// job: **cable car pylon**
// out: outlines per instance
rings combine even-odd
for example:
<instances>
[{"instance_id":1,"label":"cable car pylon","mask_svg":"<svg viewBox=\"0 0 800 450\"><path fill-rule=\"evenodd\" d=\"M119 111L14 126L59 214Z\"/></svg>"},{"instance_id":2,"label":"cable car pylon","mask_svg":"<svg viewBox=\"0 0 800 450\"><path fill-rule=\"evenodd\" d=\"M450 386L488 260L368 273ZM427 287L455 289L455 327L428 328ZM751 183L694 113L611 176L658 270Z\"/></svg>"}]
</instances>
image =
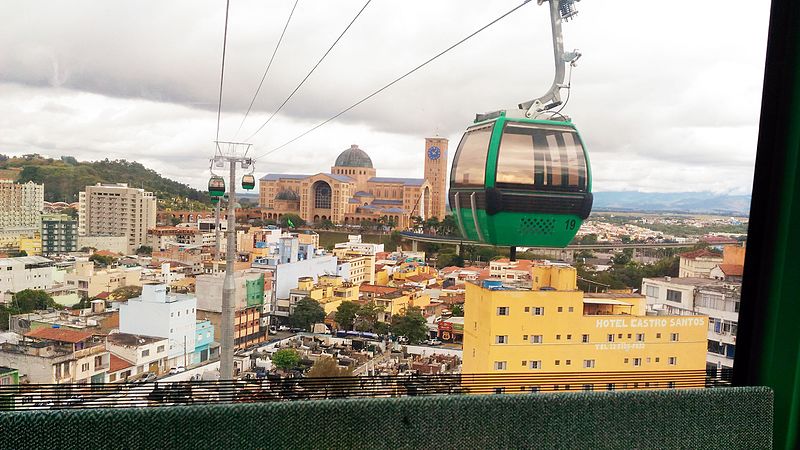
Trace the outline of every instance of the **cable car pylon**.
<instances>
[{"instance_id":1,"label":"cable car pylon","mask_svg":"<svg viewBox=\"0 0 800 450\"><path fill-rule=\"evenodd\" d=\"M233 374L235 297L235 283L236 225L235 209L236 205L236 170L238 165L243 169L250 169L249 175L253 180L254 161L248 154L252 144L237 142L215 141L216 152L211 165L222 169L227 163L229 170L229 181L230 187L227 198L227 226L226 235L227 239L225 276L223 284L221 315L220 380L233 380ZM213 174L209 183L209 194L214 195L211 191L212 182L222 178ZM217 212L221 208L217 203Z\"/></svg>"}]
</instances>

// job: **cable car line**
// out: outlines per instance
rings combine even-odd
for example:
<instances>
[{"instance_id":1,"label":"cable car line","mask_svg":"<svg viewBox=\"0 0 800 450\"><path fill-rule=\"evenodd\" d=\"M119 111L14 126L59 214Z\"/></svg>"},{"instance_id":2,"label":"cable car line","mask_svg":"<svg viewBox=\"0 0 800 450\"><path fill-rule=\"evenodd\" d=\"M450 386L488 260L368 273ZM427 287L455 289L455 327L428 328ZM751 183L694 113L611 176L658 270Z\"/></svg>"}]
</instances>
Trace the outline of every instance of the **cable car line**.
<instances>
[{"instance_id":1,"label":"cable car line","mask_svg":"<svg viewBox=\"0 0 800 450\"><path fill-rule=\"evenodd\" d=\"M217 119L216 136L216 140L219 140L220 121L223 96L224 69L225 65L225 61L227 38L228 23L229 11L230 0L226 0L226 5L225 20L223 42L222 61L221 65L220 86L219 90L218 111Z\"/></svg>"},{"instance_id":2,"label":"cable car line","mask_svg":"<svg viewBox=\"0 0 800 450\"><path fill-rule=\"evenodd\" d=\"M268 74L275 57L283 39L286 31L291 21L294 12L299 1L300 0L296 0L289 15L279 38L261 79L257 89L239 126L234 136L234 141L235 138L241 130L244 123L251 110L253 105Z\"/></svg>"},{"instance_id":3,"label":"cable car line","mask_svg":"<svg viewBox=\"0 0 800 450\"><path fill-rule=\"evenodd\" d=\"M445 54L501 20L519 9L530 2L527 0L508 11L437 54L375 91L329 118L282 144L260 155L253 158L256 159L266 156L289 145L339 117L392 86Z\"/></svg>"},{"instance_id":4,"label":"cable car line","mask_svg":"<svg viewBox=\"0 0 800 450\"><path fill-rule=\"evenodd\" d=\"M347 26L312 68L308 73L281 104L260 127L245 140L249 142L257 134L278 114L293 96L308 79L337 44L358 18L365 9L370 4L371 0L367 0L364 5L353 18Z\"/></svg>"}]
</instances>

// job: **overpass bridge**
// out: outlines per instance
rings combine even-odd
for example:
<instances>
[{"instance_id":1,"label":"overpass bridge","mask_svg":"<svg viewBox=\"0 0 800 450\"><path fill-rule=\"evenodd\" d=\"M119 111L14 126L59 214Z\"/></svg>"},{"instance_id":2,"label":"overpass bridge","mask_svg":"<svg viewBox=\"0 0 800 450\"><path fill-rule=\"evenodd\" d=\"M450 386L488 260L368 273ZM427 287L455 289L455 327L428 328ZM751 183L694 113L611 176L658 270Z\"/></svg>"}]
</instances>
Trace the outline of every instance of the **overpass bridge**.
<instances>
[{"instance_id":1,"label":"overpass bridge","mask_svg":"<svg viewBox=\"0 0 800 450\"><path fill-rule=\"evenodd\" d=\"M564 248L557 248L537 247L535 252L567 261L572 261L575 252L583 250L603 250L620 251L626 249L650 249L673 248L681 248L690 247L700 242L698 241L689 241L681 243L624 243L620 242L610 243L582 244L571 244ZM490 244L467 240L461 238L441 236L429 235L407 231L403 231L399 233L403 241L412 241L412 250L417 251L419 242L456 246L456 252L460 253L461 245L471 245L485 247L496 247ZM495 246L498 247L508 247L506 246Z\"/></svg>"}]
</instances>

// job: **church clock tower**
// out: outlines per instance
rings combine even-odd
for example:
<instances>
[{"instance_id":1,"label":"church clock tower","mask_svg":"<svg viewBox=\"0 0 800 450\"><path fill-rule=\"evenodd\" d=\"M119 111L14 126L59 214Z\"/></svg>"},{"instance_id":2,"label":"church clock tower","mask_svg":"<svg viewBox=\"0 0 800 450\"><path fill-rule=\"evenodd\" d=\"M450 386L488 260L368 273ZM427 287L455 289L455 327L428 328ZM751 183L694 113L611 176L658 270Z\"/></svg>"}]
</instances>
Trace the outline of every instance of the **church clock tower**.
<instances>
[{"instance_id":1,"label":"church clock tower","mask_svg":"<svg viewBox=\"0 0 800 450\"><path fill-rule=\"evenodd\" d=\"M444 219L446 212L445 202L446 200L448 180L447 181L448 159L447 155L448 143L448 138L425 138L425 153L424 176L432 185L432 191L430 200L430 217L436 217L440 220Z\"/></svg>"}]
</instances>

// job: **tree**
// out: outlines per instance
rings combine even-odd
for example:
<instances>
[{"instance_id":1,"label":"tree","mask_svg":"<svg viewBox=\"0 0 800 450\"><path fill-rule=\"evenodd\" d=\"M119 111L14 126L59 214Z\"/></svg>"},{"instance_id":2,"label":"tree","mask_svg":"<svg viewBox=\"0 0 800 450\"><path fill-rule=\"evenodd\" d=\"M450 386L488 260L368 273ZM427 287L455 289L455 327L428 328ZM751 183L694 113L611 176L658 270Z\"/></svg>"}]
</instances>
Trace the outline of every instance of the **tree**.
<instances>
[{"instance_id":1,"label":"tree","mask_svg":"<svg viewBox=\"0 0 800 450\"><path fill-rule=\"evenodd\" d=\"M455 317L463 317L464 315L463 305L461 304L454 304L451 309L452 315Z\"/></svg>"},{"instance_id":2,"label":"tree","mask_svg":"<svg viewBox=\"0 0 800 450\"><path fill-rule=\"evenodd\" d=\"M49 308L60 308L61 306L56 303L49 294L42 290L25 289L14 294L13 299L14 306L18 308L20 313L31 312L37 310L41 310Z\"/></svg>"},{"instance_id":3,"label":"tree","mask_svg":"<svg viewBox=\"0 0 800 450\"><path fill-rule=\"evenodd\" d=\"M631 262L631 258L625 253L623 252L619 252L621 253L616 253L612 258L612 263L615 265L621 265L623 266L628 264Z\"/></svg>"},{"instance_id":4,"label":"tree","mask_svg":"<svg viewBox=\"0 0 800 450\"><path fill-rule=\"evenodd\" d=\"M172 226L176 226L181 223L181 220L177 217L171 217L170 220L170 222Z\"/></svg>"},{"instance_id":5,"label":"tree","mask_svg":"<svg viewBox=\"0 0 800 450\"><path fill-rule=\"evenodd\" d=\"M428 332L427 323L421 312L420 308L416 307L409 307L403 314L392 316L391 330L394 335L401 336L405 336L408 340L410 344L418 343L424 340L428 337Z\"/></svg>"},{"instance_id":6,"label":"tree","mask_svg":"<svg viewBox=\"0 0 800 450\"><path fill-rule=\"evenodd\" d=\"M295 306L294 311L289 318L293 327L309 330L314 323L318 323L323 321L325 317L325 313L323 308L317 301L307 297L305 297L297 302Z\"/></svg>"},{"instance_id":7,"label":"tree","mask_svg":"<svg viewBox=\"0 0 800 450\"><path fill-rule=\"evenodd\" d=\"M455 217L451 214L447 214L444 218L438 225L437 232L439 235L446 236L460 237L460 233Z\"/></svg>"},{"instance_id":8,"label":"tree","mask_svg":"<svg viewBox=\"0 0 800 450\"><path fill-rule=\"evenodd\" d=\"M18 250L20 251L13 252L9 255L12 257L21 257L28 256L27 252L24 250Z\"/></svg>"},{"instance_id":9,"label":"tree","mask_svg":"<svg viewBox=\"0 0 800 450\"><path fill-rule=\"evenodd\" d=\"M283 227L289 227L293 225L293 228L305 226L306 222L299 216L295 214L284 214L278 221L279 225ZM291 222L291 225L288 223Z\"/></svg>"},{"instance_id":10,"label":"tree","mask_svg":"<svg viewBox=\"0 0 800 450\"><path fill-rule=\"evenodd\" d=\"M150 246L142 245L136 250L136 254L142 256L151 256L152 254L153 248Z\"/></svg>"},{"instance_id":11,"label":"tree","mask_svg":"<svg viewBox=\"0 0 800 450\"><path fill-rule=\"evenodd\" d=\"M295 349L282 349L277 351L273 354L271 359L274 366L279 369L287 371L297 367L300 361L300 356Z\"/></svg>"},{"instance_id":12,"label":"tree","mask_svg":"<svg viewBox=\"0 0 800 450\"><path fill-rule=\"evenodd\" d=\"M118 301L126 301L132 298L141 296L142 292L142 286L124 286L118 288L111 292L109 298Z\"/></svg>"},{"instance_id":13,"label":"tree","mask_svg":"<svg viewBox=\"0 0 800 450\"><path fill-rule=\"evenodd\" d=\"M64 214L68 215L70 218L75 219L78 217L78 212L75 208L71 207L68 207L61 210L61 213Z\"/></svg>"},{"instance_id":14,"label":"tree","mask_svg":"<svg viewBox=\"0 0 800 450\"><path fill-rule=\"evenodd\" d=\"M375 301L370 301L361 306L357 313L357 318L355 322L355 328L359 331L367 331L374 332L377 324L379 315L384 312L384 307L377 305Z\"/></svg>"},{"instance_id":15,"label":"tree","mask_svg":"<svg viewBox=\"0 0 800 450\"><path fill-rule=\"evenodd\" d=\"M580 240L580 244L597 244L598 239L598 235L594 233L593 233L582 236Z\"/></svg>"},{"instance_id":16,"label":"tree","mask_svg":"<svg viewBox=\"0 0 800 450\"><path fill-rule=\"evenodd\" d=\"M319 222L316 227L323 230L329 230L335 228L335 224L329 219L324 219ZM293 221L294 224L297 225L297 223Z\"/></svg>"},{"instance_id":17,"label":"tree","mask_svg":"<svg viewBox=\"0 0 800 450\"><path fill-rule=\"evenodd\" d=\"M115 262L115 258L111 256L100 255L96 253L89 256L89 261L93 261L96 266L105 267L111 266Z\"/></svg>"},{"instance_id":18,"label":"tree","mask_svg":"<svg viewBox=\"0 0 800 450\"><path fill-rule=\"evenodd\" d=\"M343 301L336 310L335 316L335 320L339 325L341 327L347 330L351 330L354 324L355 317L361 307L357 303L350 301Z\"/></svg>"},{"instance_id":19,"label":"tree","mask_svg":"<svg viewBox=\"0 0 800 450\"><path fill-rule=\"evenodd\" d=\"M436 264L438 268L442 268L452 266L464 267L464 259L460 256L454 253L443 252L438 254L437 264Z\"/></svg>"},{"instance_id":20,"label":"tree","mask_svg":"<svg viewBox=\"0 0 800 450\"><path fill-rule=\"evenodd\" d=\"M320 378L343 377L352 376L353 370L352 368L340 367L336 359L332 357L322 357L316 361L306 375L311 378Z\"/></svg>"}]
</instances>

